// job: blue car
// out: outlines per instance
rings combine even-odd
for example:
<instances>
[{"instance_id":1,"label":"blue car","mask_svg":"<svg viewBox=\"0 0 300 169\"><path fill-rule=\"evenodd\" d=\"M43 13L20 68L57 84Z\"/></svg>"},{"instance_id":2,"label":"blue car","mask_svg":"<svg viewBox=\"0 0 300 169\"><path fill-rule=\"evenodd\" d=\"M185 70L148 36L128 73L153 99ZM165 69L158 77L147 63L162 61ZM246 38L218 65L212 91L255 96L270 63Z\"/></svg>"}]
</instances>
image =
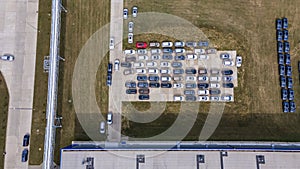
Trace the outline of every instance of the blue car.
<instances>
[{"instance_id":1,"label":"blue car","mask_svg":"<svg viewBox=\"0 0 300 169\"><path fill-rule=\"evenodd\" d=\"M286 67L286 76L291 77L292 75L292 67L288 65Z\"/></svg>"},{"instance_id":2,"label":"blue car","mask_svg":"<svg viewBox=\"0 0 300 169\"><path fill-rule=\"evenodd\" d=\"M289 42L284 42L284 51L285 53L289 53L290 49L290 47Z\"/></svg>"},{"instance_id":3,"label":"blue car","mask_svg":"<svg viewBox=\"0 0 300 169\"><path fill-rule=\"evenodd\" d=\"M280 19L276 19L276 28L277 30L281 30L282 28L282 20Z\"/></svg>"},{"instance_id":4,"label":"blue car","mask_svg":"<svg viewBox=\"0 0 300 169\"><path fill-rule=\"evenodd\" d=\"M174 51L170 48L163 48L163 53L172 53Z\"/></svg>"},{"instance_id":5,"label":"blue car","mask_svg":"<svg viewBox=\"0 0 300 169\"><path fill-rule=\"evenodd\" d=\"M138 82L138 87L141 88L148 88L148 86L149 86L147 82Z\"/></svg>"},{"instance_id":6,"label":"blue car","mask_svg":"<svg viewBox=\"0 0 300 169\"><path fill-rule=\"evenodd\" d=\"M161 88L171 88L172 86L172 84L170 83L161 83Z\"/></svg>"},{"instance_id":7,"label":"blue car","mask_svg":"<svg viewBox=\"0 0 300 169\"><path fill-rule=\"evenodd\" d=\"M291 63L291 61L290 54L285 54L285 64L290 65Z\"/></svg>"},{"instance_id":8,"label":"blue car","mask_svg":"<svg viewBox=\"0 0 300 169\"><path fill-rule=\"evenodd\" d=\"M282 26L283 29L287 29L288 27L288 19L284 17L285 18L282 18L283 25Z\"/></svg>"},{"instance_id":9,"label":"blue car","mask_svg":"<svg viewBox=\"0 0 300 169\"><path fill-rule=\"evenodd\" d=\"M232 83L223 83L223 88L233 88L234 86L234 84Z\"/></svg>"},{"instance_id":10,"label":"blue car","mask_svg":"<svg viewBox=\"0 0 300 169\"><path fill-rule=\"evenodd\" d=\"M175 60L185 60L185 56L183 55L178 55L180 56L175 56Z\"/></svg>"},{"instance_id":11,"label":"blue car","mask_svg":"<svg viewBox=\"0 0 300 169\"><path fill-rule=\"evenodd\" d=\"M150 81L159 81L159 76L149 76L148 79Z\"/></svg>"},{"instance_id":12,"label":"blue car","mask_svg":"<svg viewBox=\"0 0 300 169\"><path fill-rule=\"evenodd\" d=\"M277 42L277 49L278 53L283 53L283 43L281 42Z\"/></svg>"},{"instance_id":13,"label":"blue car","mask_svg":"<svg viewBox=\"0 0 300 169\"><path fill-rule=\"evenodd\" d=\"M292 101L293 99L294 101L294 90L290 89L288 89L288 97L289 95L288 100Z\"/></svg>"},{"instance_id":14,"label":"blue car","mask_svg":"<svg viewBox=\"0 0 300 169\"><path fill-rule=\"evenodd\" d=\"M209 87L209 84L207 83L198 83L198 88L201 89L205 89Z\"/></svg>"},{"instance_id":15,"label":"blue car","mask_svg":"<svg viewBox=\"0 0 300 169\"><path fill-rule=\"evenodd\" d=\"M21 160L22 162L26 162L28 159L28 149L24 149L22 152Z\"/></svg>"},{"instance_id":16,"label":"blue car","mask_svg":"<svg viewBox=\"0 0 300 169\"><path fill-rule=\"evenodd\" d=\"M110 62L108 65L108 74L111 74L112 72L112 68L113 66Z\"/></svg>"},{"instance_id":17,"label":"blue car","mask_svg":"<svg viewBox=\"0 0 300 169\"><path fill-rule=\"evenodd\" d=\"M289 36L288 30L283 30L283 39L284 41L288 41L288 34Z\"/></svg>"},{"instance_id":18,"label":"blue car","mask_svg":"<svg viewBox=\"0 0 300 169\"><path fill-rule=\"evenodd\" d=\"M113 75L109 74L107 76L107 86L111 86L112 84L112 76Z\"/></svg>"},{"instance_id":19,"label":"blue car","mask_svg":"<svg viewBox=\"0 0 300 169\"><path fill-rule=\"evenodd\" d=\"M281 30L277 30L277 35L276 33L277 37L277 41L282 41L283 33Z\"/></svg>"},{"instance_id":20,"label":"blue car","mask_svg":"<svg viewBox=\"0 0 300 169\"><path fill-rule=\"evenodd\" d=\"M137 89L127 89L126 92L126 94L136 94L137 93Z\"/></svg>"},{"instance_id":21,"label":"blue car","mask_svg":"<svg viewBox=\"0 0 300 169\"><path fill-rule=\"evenodd\" d=\"M282 100L287 100L288 94L288 93L287 89L282 88L281 91L281 96Z\"/></svg>"},{"instance_id":22,"label":"blue car","mask_svg":"<svg viewBox=\"0 0 300 169\"><path fill-rule=\"evenodd\" d=\"M197 72L197 70L193 68L187 68L185 71L186 74L196 74Z\"/></svg>"},{"instance_id":23,"label":"blue car","mask_svg":"<svg viewBox=\"0 0 300 169\"><path fill-rule=\"evenodd\" d=\"M286 86L286 80L285 76L280 76L280 86L283 88L287 87Z\"/></svg>"},{"instance_id":24,"label":"blue car","mask_svg":"<svg viewBox=\"0 0 300 169\"><path fill-rule=\"evenodd\" d=\"M125 85L125 87L130 88L136 88L136 82L126 82Z\"/></svg>"},{"instance_id":25,"label":"blue car","mask_svg":"<svg viewBox=\"0 0 300 169\"><path fill-rule=\"evenodd\" d=\"M293 87L293 81L291 77L287 77L287 85L288 89L294 88Z\"/></svg>"},{"instance_id":26,"label":"blue car","mask_svg":"<svg viewBox=\"0 0 300 169\"><path fill-rule=\"evenodd\" d=\"M150 88L159 88L160 87L160 83L150 82L149 85Z\"/></svg>"},{"instance_id":27,"label":"blue car","mask_svg":"<svg viewBox=\"0 0 300 169\"><path fill-rule=\"evenodd\" d=\"M143 76L137 76L137 80L140 81L147 81L147 76L145 75L141 75Z\"/></svg>"},{"instance_id":28,"label":"blue car","mask_svg":"<svg viewBox=\"0 0 300 169\"><path fill-rule=\"evenodd\" d=\"M150 96L149 98L149 95L139 95L139 100L149 100Z\"/></svg>"},{"instance_id":29,"label":"blue car","mask_svg":"<svg viewBox=\"0 0 300 169\"><path fill-rule=\"evenodd\" d=\"M285 74L285 66L281 64L279 66L279 72L280 76L284 76Z\"/></svg>"},{"instance_id":30,"label":"blue car","mask_svg":"<svg viewBox=\"0 0 300 169\"><path fill-rule=\"evenodd\" d=\"M293 102L289 102L290 112L295 112L296 108L296 106L294 102L292 101Z\"/></svg>"},{"instance_id":31,"label":"blue car","mask_svg":"<svg viewBox=\"0 0 300 169\"><path fill-rule=\"evenodd\" d=\"M283 112L287 113L288 111L289 113L289 103L285 101L283 101L282 105L283 103Z\"/></svg>"},{"instance_id":32,"label":"blue car","mask_svg":"<svg viewBox=\"0 0 300 169\"><path fill-rule=\"evenodd\" d=\"M198 45L201 47L208 47L209 46L209 42L207 41L199 41Z\"/></svg>"},{"instance_id":33,"label":"blue car","mask_svg":"<svg viewBox=\"0 0 300 169\"><path fill-rule=\"evenodd\" d=\"M282 53L278 53L278 63L281 65L285 64L284 63L284 55Z\"/></svg>"},{"instance_id":34,"label":"blue car","mask_svg":"<svg viewBox=\"0 0 300 169\"><path fill-rule=\"evenodd\" d=\"M29 142L30 136L31 135L27 134L25 136L24 134L23 141L23 146L25 147L29 145Z\"/></svg>"},{"instance_id":35,"label":"blue car","mask_svg":"<svg viewBox=\"0 0 300 169\"><path fill-rule=\"evenodd\" d=\"M227 70L223 70L222 73L224 75L232 75L233 73L233 71L229 69Z\"/></svg>"}]
</instances>

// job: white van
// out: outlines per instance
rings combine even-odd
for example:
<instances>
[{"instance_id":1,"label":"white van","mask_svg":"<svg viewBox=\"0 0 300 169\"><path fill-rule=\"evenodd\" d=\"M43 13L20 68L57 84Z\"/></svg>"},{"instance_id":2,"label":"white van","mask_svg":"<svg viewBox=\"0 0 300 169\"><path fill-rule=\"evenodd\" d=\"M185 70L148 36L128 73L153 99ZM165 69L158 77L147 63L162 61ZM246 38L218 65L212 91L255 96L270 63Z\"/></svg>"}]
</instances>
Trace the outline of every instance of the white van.
<instances>
[{"instance_id":1,"label":"white van","mask_svg":"<svg viewBox=\"0 0 300 169\"><path fill-rule=\"evenodd\" d=\"M100 133L103 134L105 133L105 122L103 121L101 122L100 123Z\"/></svg>"}]
</instances>

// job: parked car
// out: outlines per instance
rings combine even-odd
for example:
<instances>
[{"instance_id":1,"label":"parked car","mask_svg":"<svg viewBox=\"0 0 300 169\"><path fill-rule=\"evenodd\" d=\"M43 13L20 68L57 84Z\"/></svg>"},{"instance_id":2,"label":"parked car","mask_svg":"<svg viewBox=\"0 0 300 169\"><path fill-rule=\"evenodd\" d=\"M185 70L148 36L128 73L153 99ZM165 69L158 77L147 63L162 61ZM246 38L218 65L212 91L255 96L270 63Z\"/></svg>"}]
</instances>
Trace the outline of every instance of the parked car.
<instances>
[{"instance_id":1,"label":"parked car","mask_svg":"<svg viewBox=\"0 0 300 169\"><path fill-rule=\"evenodd\" d=\"M221 59L228 59L226 60L232 59L232 56L228 53L221 53L220 56Z\"/></svg>"},{"instance_id":2,"label":"parked car","mask_svg":"<svg viewBox=\"0 0 300 169\"><path fill-rule=\"evenodd\" d=\"M233 76L224 76L223 79L224 82L232 82L233 80Z\"/></svg>"},{"instance_id":3,"label":"parked car","mask_svg":"<svg viewBox=\"0 0 300 169\"><path fill-rule=\"evenodd\" d=\"M198 81L207 82L208 82L208 77L206 76L198 76Z\"/></svg>"},{"instance_id":4,"label":"parked car","mask_svg":"<svg viewBox=\"0 0 300 169\"><path fill-rule=\"evenodd\" d=\"M113 65L110 63L108 63L108 67L107 72L109 74L113 73L112 72Z\"/></svg>"},{"instance_id":5,"label":"parked car","mask_svg":"<svg viewBox=\"0 0 300 169\"><path fill-rule=\"evenodd\" d=\"M136 48L140 49L144 49L147 48L147 43L145 42L137 42L136 44Z\"/></svg>"},{"instance_id":6,"label":"parked car","mask_svg":"<svg viewBox=\"0 0 300 169\"><path fill-rule=\"evenodd\" d=\"M160 83L156 82L150 82L149 85L150 88L159 88L160 87Z\"/></svg>"},{"instance_id":7,"label":"parked car","mask_svg":"<svg viewBox=\"0 0 300 169\"><path fill-rule=\"evenodd\" d=\"M125 87L130 88L136 88L136 82L130 81L125 83Z\"/></svg>"},{"instance_id":8,"label":"parked car","mask_svg":"<svg viewBox=\"0 0 300 169\"><path fill-rule=\"evenodd\" d=\"M128 75L133 73L133 70L131 69L125 69L123 72L124 75Z\"/></svg>"},{"instance_id":9,"label":"parked car","mask_svg":"<svg viewBox=\"0 0 300 169\"><path fill-rule=\"evenodd\" d=\"M291 77L287 77L287 85L288 89L292 89L293 87L293 81Z\"/></svg>"},{"instance_id":10,"label":"parked car","mask_svg":"<svg viewBox=\"0 0 300 169\"><path fill-rule=\"evenodd\" d=\"M198 71L194 68L186 68L185 73L188 74L196 74L197 72Z\"/></svg>"},{"instance_id":11,"label":"parked car","mask_svg":"<svg viewBox=\"0 0 300 169\"><path fill-rule=\"evenodd\" d=\"M171 55L164 54L162 57L162 59L167 60L172 60L173 58L173 56Z\"/></svg>"},{"instance_id":12,"label":"parked car","mask_svg":"<svg viewBox=\"0 0 300 169\"><path fill-rule=\"evenodd\" d=\"M128 43L131 44L133 43L133 33L128 33Z\"/></svg>"},{"instance_id":13,"label":"parked car","mask_svg":"<svg viewBox=\"0 0 300 169\"><path fill-rule=\"evenodd\" d=\"M289 102L285 101L282 102L283 106L283 112L287 113L288 111L289 113Z\"/></svg>"},{"instance_id":14,"label":"parked car","mask_svg":"<svg viewBox=\"0 0 300 169\"><path fill-rule=\"evenodd\" d=\"M208 57L210 56L206 55L201 54L201 56L200 54L198 58L201 60L206 60L210 58Z\"/></svg>"},{"instance_id":15,"label":"parked car","mask_svg":"<svg viewBox=\"0 0 300 169\"><path fill-rule=\"evenodd\" d=\"M153 60L159 60L160 58L160 56L158 55L152 55L151 58Z\"/></svg>"},{"instance_id":16,"label":"parked car","mask_svg":"<svg viewBox=\"0 0 300 169\"><path fill-rule=\"evenodd\" d=\"M210 83L209 87L212 88L220 88L220 84L218 83Z\"/></svg>"},{"instance_id":17,"label":"parked car","mask_svg":"<svg viewBox=\"0 0 300 169\"><path fill-rule=\"evenodd\" d=\"M224 69L226 70L222 70L222 74L225 75L232 75L233 73L233 71L229 69Z\"/></svg>"},{"instance_id":18,"label":"parked car","mask_svg":"<svg viewBox=\"0 0 300 169\"><path fill-rule=\"evenodd\" d=\"M283 19L282 17L282 23L283 23L282 27L283 29L287 29L288 27L288 20L285 16Z\"/></svg>"},{"instance_id":19,"label":"parked car","mask_svg":"<svg viewBox=\"0 0 300 169\"><path fill-rule=\"evenodd\" d=\"M29 134L25 134L23 138L23 147L25 147L29 145L30 137L30 135Z\"/></svg>"},{"instance_id":20,"label":"parked car","mask_svg":"<svg viewBox=\"0 0 300 169\"><path fill-rule=\"evenodd\" d=\"M180 62L172 62L172 64L171 64L173 68L178 68L182 67L182 63Z\"/></svg>"},{"instance_id":21,"label":"parked car","mask_svg":"<svg viewBox=\"0 0 300 169\"><path fill-rule=\"evenodd\" d=\"M114 44L114 38L112 36L110 39L110 45L109 46L110 50L114 49L115 45Z\"/></svg>"},{"instance_id":22,"label":"parked car","mask_svg":"<svg viewBox=\"0 0 300 169\"><path fill-rule=\"evenodd\" d=\"M133 17L137 17L138 9L135 5L133 8L132 6L132 15Z\"/></svg>"},{"instance_id":23,"label":"parked car","mask_svg":"<svg viewBox=\"0 0 300 169\"><path fill-rule=\"evenodd\" d=\"M139 94L149 94L150 90L147 88L143 88L139 89Z\"/></svg>"},{"instance_id":24,"label":"parked car","mask_svg":"<svg viewBox=\"0 0 300 169\"><path fill-rule=\"evenodd\" d=\"M124 50L124 54L127 55L133 55L137 52L136 51L131 49L126 49L128 50Z\"/></svg>"},{"instance_id":25,"label":"parked car","mask_svg":"<svg viewBox=\"0 0 300 169\"><path fill-rule=\"evenodd\" d=\"M286 75L285 74L285 66L280 64L279 67L279 74L282 76Z\"/></svg>"},{"instance_id":26,"label":"parked car","mask_svg":"<svg viewBox=\"0 0 300 169\"><path fill-rule=\"evenodd\" d=\"M210 89L209 92L211 95L219 95L221 93L220 89Z\"/></svg>"},{"instance_id":27,"label":"parked car","mask_svg":"<svg viewBox=\"0 0 300 169\"><path fill-rule=\"evenodd\" d=\"M146 69L142 68L137 68L136 71L137 74L146 74Z\"/></svg>"},{"instance_id":28,"label":"parked car","mask_svg":"<svg viewBox=\"0 0 300 169\"><path fill-rule=\"evenodd\" d=\"M186 76L186 81L196 81L197 80L196 76Z\"/></svg>"},{"instance_id":29,"label":"parked car","mask_svg":"<svg viewBox=\"0 0 300 169\"><path fill-rule=\"evenodd\" d=\"M205 89L206 90L200 90L202 89L198 90L198 95L209 95L209 90Z\"/></svg>"},{"instance_id":30,"label":"parked car","mask_svg":"<svg viewBox=\"0 0 300 169\"><path fill-rule=\"evenodd\" d=\"M221 70L214 68L210 70L210 73L213 75L217 75L221 72L219 71Z\"/></svg>"},{"instance_id":31,"label":"parked car","mask_svg":"<svg viewBox=\"0 0 300 169\"><path fill-rule=\"evenodd\" d=\"M183 77L181 76L173 76L173 80L176 81L183 81Z\"/></svg>"},{"instance_id":32,"label":"parked car","mask_svg":"<svg viewBox=\"0 0 300 169\"><path fill-rule=\"evenodd\" d=\"M184 101L184 97L182 96L174 95L173 100L176 101Z\"/></svg>"},{"instance_id":33,"label":"parked car","mask_svg":"<svg viewBox=\"0 0 300 169\"><path fill-rule=\"evenodd\" d=\"M184 90L184 94L187 95L195 95L195 91L193 90Z\"/></svg>"},{"instance_id":34,"label":"parked car","mask_svg":"<svg viewBox=\"0 0 300 169\"><path fill-rule=\"evenodd\" d=\"M288 96L289 96L288 100L293 101L294 99L294 90L292 89L288 89Z\"/></svg>"},{"instance_id":35,"label":"parked car","mask_svg":"<svg viewBox=\"0 0 300 169\"><path fill-rule=\"evenodd\" d=\"M175 48L175 53L185 53L185 49L183 48Z\"/></svg>"},{"instance_id":36,"label":"parked car","mask_svg":"<svg viewBox=\"0 0 300 169\"><path fill-rule=\"evenodd\" d=\"M226 88L233 88L234 86L234 84L232 83L223 83L223 87Z\"/></svg>"},{"instance_id":37,"label":"parked car","mask_svg":"<svg viewBox=\"0 0 300 169\"><path fill-rule=\"evenodd\" d=\"M149 76L148 79L150 81L159 81L159 76Z\"/></svg>"},{"instance_id":38,"label":"parked car","mask_svg":"<svg viewBox=\"0 0 300 169\"><path fill-rule=\"evenodd\" d=\"M148 73L151 74L158 74L159 73L158 69L153 68L149 68L151 69L148 69Z\"/></svg>"},{"instance_id":39,"label":"parked car","mask_svg":"<svg viewBox=\"0 0 300 169\"><path fill-rule=\"evenodd\" d=\"M148 88L149 86L148 82L138 82L138 87L141 88Z\"/></svg>"},{"instance_id":40,"label":"parked car","mask_svg":"<svg viewBox=\"0 0 300 169\"><path fill-rule=\"evenodd\" d=\"M171 70L166 68L162 69L160 71L161 74L170 74L171 72Z\"/></svg>"},{"instance_id":41,"label":"parked car","mask_svg":"<svg viewBox=\"0 0 300 169\"><path fill-rule=\"evenodd\" d=\"M137 90L135 89L127 89L126 92L126 94L136 94L137 92Z\"/></svg>"},{"instance_id":42,"label":"parked car","mask_svg":"<svg viewBox=\"0 0 300 169\"><path fill-rule=\"evenodd\" d=\"M110 124L108 125L112 124L113 120L111 119L113 119L113 115L112 112L108 112L107 117L107 124Z\"/></svg>"},{"instance_id":43,"label":"parked car","mask_svg":"<svg viewBox=\"0 0 300 169\"><path fill-rule=\"evenodd\" d=\"M138 55L138 60L148 60L148 56L146 55L140 55L139 57Z\"/></svg>"},{"instance_id":44,"label":"parked car","mask_svg":"<svg viewBox=\"0 0 300 169\"><path fill-rule=\"evenodd\" d=\"M123 19L128 19L128 10L129 9L125 8L123 10Z\"/></svg>"},{"instance_id":45,"label":"parked car","mask_svg":"<svg viewBox=\"0 0 300 169\"><path fill-rule=\"evenodd\" d=\"M287 89L283 88L281 90L281 99L283 100L287 100L288 94Z\"/></svg>"},{"instance_id":46,"label":"parked car","mask_svg":"<svg viewBox=\"0 0 300 169\"><path fill-rule=\"evenodd\" d=\"M187 95L186 97L185 95L185 100L188 101L196 101L197 100L196 96L191 95Z\"/></svg>"},{"instance_id":47,"label":"parked car","mask_svg":"<svg viewBox=\"0 0 300 169\"><path fill-rule=\"evenodd\" d=\"M183 88L184 86L184 84L180 83L174 83L173 86L173 88Z\"/></svg>"},{"instance_id":48,"label":"parked car","mask_svg":"<svg viewBox=\"0 0 300 169\"><path fill-rule=\"evenodd\" d=\"M153 61L148 61L150 62L146 62L146 66L149 67L156 67L157 66L157 62Z\"/></svg>"},{"instance_id":49,"label":"parked car","mask_svg":"<svg viewBox=\"0 0 300 169\"><path fill-rule=\"evenodd\" d=\"M173 74L183 74L184 72L184 70L182 69L173 69Z\"/></svg>"},{"instance_id":50,"label":"parked car","mask_svg":"<svg viewBox=\"0 0 300 169\"><path fill-rule=\"evenodd\" d=\"M172 48L163 48L162 52L165 53L172 53L173 52Z\"/></svg>"},{"instance_id":51,"label":"parked car","mask_svg":"<svg viewBox=\"0 0 300 169\"><path fill-rule=\"evenodd\" d=\"M281 30L282 28L282 20L280 19L276 19L276 28L277 30Z\"/></svg>"},{"instance_id":52,"label":"parked car","mask_svg":"<svg viewBox=\"0 0 300 169\"><path fill-rule=\"evenodd\" d=\"M114 64L114 70L117 71L119 70L120 60L119 59L115 59Z\"/></svg>"},{"instance_id":53,"label":"parked car","mask_svg":"<svg viewBox=\"0 0 300 169\"><path fill-rule=\"evenodd\" d=\"M191 41L189 41L185 43L185 46L188 47L197 47L197 42Z\"/></svg>"},{"instance_id":54,"label":"parked car","mask_svg":"<svg viewBox=\"0 0 300 169\"><path fill-rule=\"evenodd\" d=\"M186 83L185 86L187 89L190 88L196 88L197 87L196 83Z\"/></svg>"},{"instance_id":55,"label":"parked car","mask_svg":"<svg viewBox=\"0 0 300 169\"><path fill-rule=\"evenodd\" d=\"M232 95L224 94L226 95L221 96L221 100L226 102L233 101L233 99Z\"/></svg>"},{"instance_id":56,"label":"parked car","mask_svg":"<svg viewBox=\"0 0 300 169\"><path fill-rule=\"evenodd\" d=\"M231 60L223 60L223 65L226 66L234 66L234 62Z\"/></svg>"},{"instance_id":57,"label":"parked car","mask_svg":"<svg viewBox=\"0 0 300 169\"><path fill-rule=\"evenodd\" d=\"M198 88L201 89L205 89L209 87L209 84L207 83L198 83Z\"/></svg>"},{"instance_id":58,"label":"parked car","mask_svg":"<svg viewBox=\"0 0 300 169\"><path fill-rule=\"evenodd\" d=\"M136 61L136 57L134 56L125 56L125 61L128 62L135 62ZM134 52L135 54L135 51Z\"/></svg>"},{"instance_id":59,"label":"parked car","mask_svg":"<svg viewBox=\"0 0 300 169\"><path fill-rule=\"evenodd\" d=\"M140 67L144 67L144 63L142 62L135 62L134 64L133 62L133 67L137 68Z\"/></svg>"},{"instance_id":60,"label":"parked car","mask_svg":"<svg viewBox=\"0 0 300 169\"><path fill-rule=\"evenodd\" d=\"M145 49L138 49L137 52L137 54L141 55L142 54L147 54L147 50ZM148 56L147 57L148 59Z\"/></svg>"},{"instance_id":61,"label":"parked car","mask_svg":"<svg viewBox=\"0 0 300 169\"><path fill-rule=\"evenodd\" d=\"M172 84L170 83L161 83L161 88L171 88L172 86Z\"/></svg>"},{"instance_id":62,"label":"parked car","mask_svg":"<svg viewBox=\"0 0 300 169\"><path fill-rule=\"evenodd\" d=\"M175 42L174 45L176 47L184 47L185 46L185 42Z\"/></svg>"},{"instance_id":63,"label":"parked car","mask_svg":"<svg viewBox=\"0 0 300 169\"><path fill-rule=\"evenodd\" d=\"M211 76L210 79L211 82L217 82L221 81L221 77L217 76Z\"/></svg>"},{"instance_id":64,"label":"parked car","mask_svg":"<svg viewBox=\"0 0 300 169\"><path fill-rule=\"evenodd\" d=\"M288 41L288 38L289 34L288 30L284 29L283 32L283 39L284 41Z\"/></svg>"},{"instance_id":65,"label":"parked car","mask_svg":"<svg viewBox=\"0 0 300 169\"><path fill-rule=\"evenodd\" d=\"M160 45L164 48L168 47L172 47L173 45L173 43L171 42L162 42L162 45Z\"/></svg>"},{"instance_id":66,"label":"parked car","mask_svg":"<svg viewBox=\"0 0 300 169\"><path fill-rule=\"evenodd\" d=\"M277 30L276 34L277 38L277 41L282 41L283 35L283 34L282 30Z\"/></svg>"},{"instance_id":67,"label":"parked car","mask_svg":"<svg viewBox=\"0 0 300 169\"><path fill-rule=\"evenodd\" d=\"M279 65L283 65L284 63L284 55L282 53L278 53L278 63Z\"/></svg>"},{"instance_id":68,"label":"parked car","mask_svg":"<svg viewBox=\"0 0 300 169\"><path fill-rule=\"evenodd\" d=\"M161 67L170 67L170 63L166 61L162 61L160 64Z\"/></svg>"},{"instance_id":69,"label":"parked car","mask_svg":"<svg viewBox=\"0 0 300 169\"><path fill-rule=\"evenodd\" d=\"M150 96L148 95L139 95L139 100L149 100L150 98Z\"/></svg>"},{"instance_id":70,"label":"parked car","mask_svg":"<svg viewBox=\"0 0 300 169\"><path fill-rule=\"evenodd\" d=\"M185 60L185 56L183 55L177 55L176 57L175 55L175 60Z\"/></svg>"},{"instance_id":71,"label":"parked car","mask_svg":"<svg viewBox=\"0 0 300 169\"><path fill-rule=\"evenodd\" d=\"M208 47L209 46L209 42L207 41L199 41L198 45L201 47Z\"/></svg>"},{"instance_id":72,"label":"parked car","mask_svg":"<svg viewBox=\"0 0 300 169\"><path fill-rule=\"evenodd\" d=\"M284 53L285 59L285 63L286 65L290 65L291 63L291 61L290 54L286 53L285 55ZM283 62L282 64L284 64Z\"/></svg>"},{"instance_id":73,"label":"parked car","mask_svg":"<svg viewBox=\"0 0 300 169\"><path fill-rule=\"evenodd\" d=\"M277 52L279 53L283 53L283 43L281 42L277 42Z\"/></svg>"},{"instance_id":74,"label":"parked car","mask_svg":"<svg viewBox=\"0 0 300 169\"><path fill-rule=\"evenodd\" d=\"M131 68L132 64L129 62L121 62L121 67Z\"/></svg>"},{"instance_id":75,"label":"parked car","mask_svg":"<svg viewBox=\"0 0 300 169\"><path fill-rule=\"evenodd\" d=\"M171 81L171 77L167 76L161 76L161 80L162 82L166 82Z\"/></svg>"},{"instance_id":76,"label":"parked car","mask_svg":"<svg viewBox=\"0 0 300 169\"><path fill-rule=\"evenodd\" d=\"M210 96L210 101L212 102L221 100L220 99L220 97L218 96Z\"/></svg>"},{"instance_id":77,"label":"parked car","mask_svg":"<svg viewBox=\"0 0 300 169\"><path fill-rule=\"evenodd\" d=\"M112 84L112 74L107 74L107 83L106 81L107 85L107 86L111 86Z\"/></svg>"},{"instance_id":78,"label":"parked car","mask_svg":"<svg viewBox=\"0 0 300 169\"><path fill-rule=\"evenodd\" d=\"M147 76L145 75L138 75L137 77L137 81L147 81Z\"/></svg>"},{"instance_id":79,"label":"parked car","mask_svg":"<svg viewBox=\"0 0 300 169\"><path fill-rule=\"evenodd\" d=\"M236 59L236 65L237 67L241 67L242 63L242 57L241 56L237 56Z\"/></svg>"},{"instance_id":80,"label":"parked car","mask_svg":"<svg viewBox=\"0 0 300 169\"><path fill-rule=\"evenodd\" d=\"M206 53L209 54L216 54L217 52L218 51L214 48L208 48L210 49L206 49Z\"/></svg>"},{"instance_id":81,"label":"parked car","mask_svg":"<svg viewBox=\"0 0 300 169\"><path fill-rule=\"evenodd\" d=\"M134 25L134 23L133 22L129 22L128 25L128 31L129 33L133 33Z\"/></svg>"},{"instance_id":82,"label":"parked car","mask_svg":"<svg viewBox=\"0 0 300 169\"><path fill-rule=\"evenodd\" d=\"M197 55L196 54L192 54L190 53L186 55L187 60L196 60L197 59Z\"/></svg>"},{"instance_id":83,"label":"parked car","mask_svg":"<svg viewBox=\"0 0 300 169\"><path fill-rule=\"evenodd\" d=\"M209 96L198 96L198 100L201 101L205 101L205 102L209 101Z\"/></svg>"},{"instance_id":84,"label":"parked car","mask_svg":"<svg viewBox=\"0 0 300 169\"><path fill-rule=\"evenodd\" d=\"M21 160L22 162L26 162L28 159L28 149L27 148L23 150L22 153Z\"/></svg>"},{"instance_id":85,"label":"parked car","mask_svg":"<svg viewBox=\"0 0 300 169\"><path fill-rule=\"evenodd\" d=\"M295 112L296 111L296 107L295 102L291 101L289 103L290 112Z\"/></svg>"},{"instance_id":86,"label":"parked car","mask_svg":"<svg viewBox=\"0 0 300 169\"><path fill-rule=\"evenodd\" d=\"M151 54L160 54L161 53L161 49L155 48L154 48L150 50Z\"/></svg>"},{"instance_id":87,"label":"parked car","mask_svg":"<svg viewBox=\"0 0 300 169\"><path fill-rule=\"evenodd\" d=\"M292 75L292 67L287 65L286 68L286 76L291 77Z\"/></svg>"},{"instance_id":88,"label":"parked car","mask_svg":"<svg viewBox=\"0 0 300 169\"><path fill-rule=\"evenodd\" d=\"M105 129L105 123L106 122L102 121L100 123L100 133L102 134L106 133L105 132L106 127Z\"/></svg>"},{"instance_id":89,"label":"parked car","mask_svg":"<svg viewBox=\"0 0 300 169\"><path fill-rule=\"evenodd\" d=\"M154 47L159 47L160 45L160 43L158 42L150 42L149 45L149 47L153 48Z\"/></svg>"},{"instance_id":90,"label":"parked car","mask_svg":"<svg viewBox=\"0 0 300 169\"><path fill-rule=\"evenodd\" d=\"M283 88L287 87L286 86L286 80L285 76L280 76L280 86Z\"/></svg>"},{"instance_id":91,"label":"parked car","mask_svg":"<svg viewBox=\"0 0 300 169\"><path fill-rule=\"evenodd\" d=\"M289 53L290 49L290 47L289 42L286 42L285 40L284 45L284 51L285 53Z\"/></svg>"}]
</instances>

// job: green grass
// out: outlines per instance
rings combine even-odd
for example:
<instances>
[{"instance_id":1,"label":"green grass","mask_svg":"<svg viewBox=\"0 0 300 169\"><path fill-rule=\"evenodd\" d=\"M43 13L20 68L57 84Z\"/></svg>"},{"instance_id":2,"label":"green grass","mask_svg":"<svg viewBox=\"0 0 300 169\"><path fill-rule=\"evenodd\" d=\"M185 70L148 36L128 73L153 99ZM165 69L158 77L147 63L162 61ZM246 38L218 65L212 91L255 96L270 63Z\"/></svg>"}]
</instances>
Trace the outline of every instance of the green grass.
<instances>
[{"instance_id":1,"label":"green grass","mask_svg":"<svg viewBox=\"0 0 300 169\"><path fill-rule=\"evenodd\" d=\"M0 168L4 168L4 156L2 155L5 151L6 137L6 130L8 114L8 107L9 99L9 95L5 80L3 77L1 71L0 74L0 112L0 120L1 124L0 131Z\"/></svg>"}]
</instances>

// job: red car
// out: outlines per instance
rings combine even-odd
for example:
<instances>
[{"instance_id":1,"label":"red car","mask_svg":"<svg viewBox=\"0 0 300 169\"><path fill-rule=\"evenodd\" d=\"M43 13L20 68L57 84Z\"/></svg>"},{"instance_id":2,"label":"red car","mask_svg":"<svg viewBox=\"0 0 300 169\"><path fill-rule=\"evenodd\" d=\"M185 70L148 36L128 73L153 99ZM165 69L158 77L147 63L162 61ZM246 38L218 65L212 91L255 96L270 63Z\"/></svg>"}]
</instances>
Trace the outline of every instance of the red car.
<instances>
[{"instance_id":1,"label":"red car","mask_svg":"<svg viewBox=\"0 0 300 169\"><path fill-rule=\"evenodd\" d=\"M145 42L137 42L136 44L136 48L141 49L147 48L147 43Z\"/></svg>"}]
</instances>

